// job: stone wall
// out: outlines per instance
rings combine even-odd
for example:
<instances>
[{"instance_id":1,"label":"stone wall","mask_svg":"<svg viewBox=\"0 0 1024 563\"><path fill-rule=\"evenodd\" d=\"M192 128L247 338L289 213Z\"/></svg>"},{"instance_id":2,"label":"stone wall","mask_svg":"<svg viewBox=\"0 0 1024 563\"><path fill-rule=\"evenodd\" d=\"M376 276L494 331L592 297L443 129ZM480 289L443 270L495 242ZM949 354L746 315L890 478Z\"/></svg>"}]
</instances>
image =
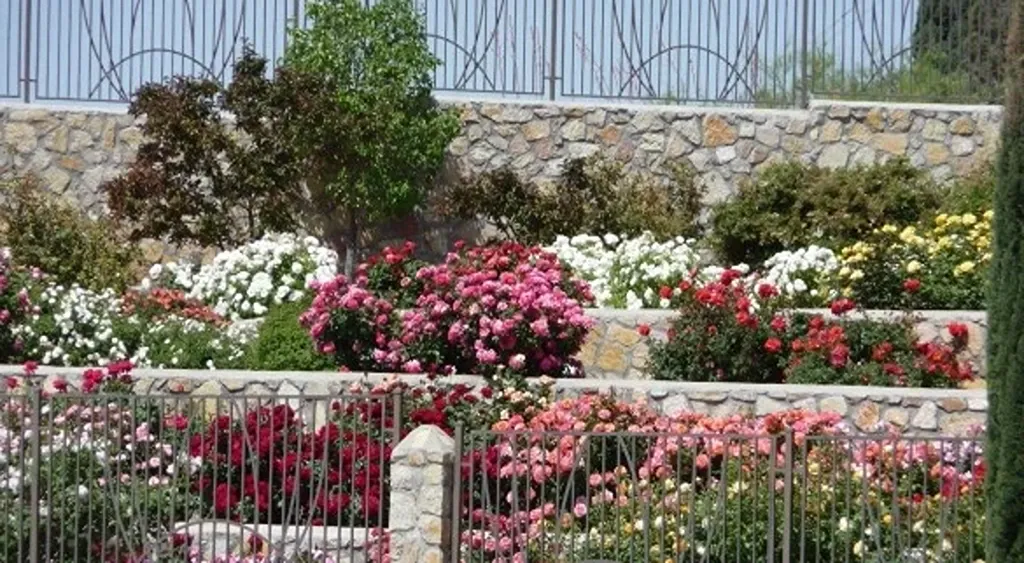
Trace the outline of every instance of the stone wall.
<instances>
[{"instance_id":1,"label":"stone wall","mask_svg":"<svg viewBox=\"0 0 1024 563\"><path fill-rule=\"evenodd\" d=\"M738 414L763 415L784 410L799 409L838 413L844 417L852 429L862 432L877 432L889 424L913 435L965 435L984 423L988 404L985 389L932 389L799 385L767 385L720 383L687 383L641 380L556 380L555 391L561 398L596 393L609 393L626 400L645 400L665 414L693 412L715 416ZM219 404L232 397L258 398L279 395L293 397L303 395L316 398L337 396L344 393L355 382L379 382L389 378L388 374L353 374L339 373L158 370L136 370L135 393L203 397L220 397ZM42 367L36 376L47 381L60 376L74 388L80 380L82 369ZM311 420L325 420L326 406L310 400ZM484 379L474 376L453 376L445 381L479 386ZM0 366L0 376L20 376L20 366ZM402 376L411 383L426 382L419 376Z\"/></svg>"},{"instance_id":2,"label":"stone wall","mask_svg":"<svg viewBox=\"0 0 1024 563\"><path fill-rule=\"evenodd\" d=\"M645 372L648 360L649 348L646 339L641 337L637 330L641 324L651 327L651 337L664 338L672 320L678 314L669 310L650 310L630 311L610 309L593 309L586 312L597 321L579 356L588 378L609 379L640 379L649 377ZM950 343L951 337L945 328L951 322L962 322L969 328L969 338L967 348L960 359L973 363L980 376L985 374L985 340L987 332L987 318L984 311L919 311L915 313L915 329L920 339ZM852 318L897 321L904 318L904 313L893 311L868 311L848 315ZM828 310L810 310L805 312L832 316Z\"/></svg>"},{"instance_id":3,"label":"stone wall","mask_svg":"<svg viewBox=\"0 0 1024 563\"><path fill-rule=\"evenodd\" d=\"M639 105L635 106L568 105L548 103L469 102L448 100L462 115L463 133L449 147L456 168L468 173L490 170L507 165L530 178L554 178L567 158L601 153L622 160L631 170L656 172L662 163L686 158L697 168L708 189L708 202L719 201L734 192L739 182L770 162L797 159L831 167L884 161L895 156L905 156L940 180L963 174L995 153L1002 108L991 106L871 104L834 102L816 103L806 110L766 110ZM143 135L134 120L122 110L70 109L12 105L0 107L0 174L36 173L54 191L65 195L90 211L102 211L102 198L96 188L130 162Z\"/></svg>"}]
</instances>

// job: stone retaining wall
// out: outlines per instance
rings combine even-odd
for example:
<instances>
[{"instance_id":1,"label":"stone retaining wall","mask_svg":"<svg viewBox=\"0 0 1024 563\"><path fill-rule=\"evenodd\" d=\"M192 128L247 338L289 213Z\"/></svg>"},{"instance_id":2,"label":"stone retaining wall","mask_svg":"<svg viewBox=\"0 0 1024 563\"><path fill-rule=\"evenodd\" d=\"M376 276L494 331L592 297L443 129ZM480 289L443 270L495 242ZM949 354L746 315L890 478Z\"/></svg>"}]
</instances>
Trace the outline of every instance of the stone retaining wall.
<instances>
[{"instance_id":1,"label":"stone retaining wall","mask_svg":"<svg viewBox=\"0 0 1024 563\"><path fill-rule=\"evenodd\" d=\"M462 116L463 132L449 147L457 169L474 173L509 166L529 178L554 178L567 158L601 153L619 159L634 171L656 171L664 162L686 159L696 167L707 187L709 202L721 200L734 192L738 183L769 163L793 158L833 168L878 162L902 155L940 179L962 175L995 153L1002 111L998 106L917 105L834 102L815 103L808 110L778 110L637 105L628 106L447 100ZM0 174L34 173L50 188L92 211L101 212L103 199L97 188L130 163L143 136L135 120L122 109L68 108L10 105L0 107Z\"/></svg>"},{"instance_id":2,"label":"stone retaining wall","mask_svg":"<svg viewBox=\"0 0 1024 563\"><path fill-rule=\"evenodd\" d=\"M609 393L626 400L645 400L666 414L694 412L715 416L738 414L763 415L783 410L800 409L840 413L856 431L879 432L888 424L914 435L965 435L984 423L988 404L985 390L895 388L803 385L770 385L715 383L687 383L641 380L556 380L555 389L560 397L569 397L592 393ZM337 373L157 370L136 370L135 393L229 398L234 397L258 398L278 395L323 397L341 395L355 382L380 382L391 376L387 374L353 374ZM74 387L80 379L82 369L43 367L35 377L49 379L64 378ZM474 376L453 376L445 381L479 386L484 379ZM0 366L0 376L20 374L20 366ZM315 420L324 420L325 405L307 405L316 411ZM402 376L411 383L424 382L424 377Z\"/></svg>"},{"instance_id":3,"label":"stone retaining wall","mask_svg":"<svg viewBox=\"0 0 1024 563\"><path fill-rule=\"evenodd\" d=\"M649 351L647 340L641 337L637 330L640 325L650 326L653 338L664 338L672 320L678 315L674 310L650 310L630 311L610 309L593 309L586 312L597 321L579 356L588 378L609 379L641 379L649 377L645 372ZM968 326L969 342L962 359L975 365L980 376L984 374L985 352L985 340L987 332L987 319L984 311L916 311L915 329L922 340L949 342L951 337L945 327L951 322L961 322ZM905 313L894 311L867 311L862 313L853 313L849 317L896 321L903 318ZM810 310L806 312L832 316L828 310Z\"/></svg>"}]
</instances>

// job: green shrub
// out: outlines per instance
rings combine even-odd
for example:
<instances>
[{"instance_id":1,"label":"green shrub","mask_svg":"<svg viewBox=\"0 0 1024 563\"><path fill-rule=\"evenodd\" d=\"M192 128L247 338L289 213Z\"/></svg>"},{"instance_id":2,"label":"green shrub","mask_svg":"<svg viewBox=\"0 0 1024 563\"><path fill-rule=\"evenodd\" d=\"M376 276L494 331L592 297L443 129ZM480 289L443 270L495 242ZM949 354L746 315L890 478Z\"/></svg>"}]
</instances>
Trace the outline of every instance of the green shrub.
<instances>
[{"instance_id":1,"label":"green shrub","mask_svg":"<svg viewBox=\"0 0 1024 563\"><path fill-rule=\"evenodd\" d=\"M336 367L330 357L317 352L307 330L300 326L298 319L300 314L310 307L309 299L272 307L260 326L255 340L251 343L245 359L246 369L273 371L320 371L331 370Z\"/></svg>"},{"instance_id":2,"label":"green shrub","mask_svg":"<svg viewBox=\"0 0 1024 563\"><path fill-rule=\"evenodd\" d=\"M832 248L840 248L852 243L885 224L912 224L934 213L938 209L940 191L923 172L913 167L905 159L894 159L886 164L837 170L830 170L794 162L770 166L754 181L743 185L736 197L716 207L713 219L713 244L722 259L730 263L758 264L780 250L816 244Z\"/></svg>"},{"instance_id":3,"label":"green shrub","mask_svg":"<svg viewBox=\"0 0 1024 563\"><path fill-rule=\"evenodd\" d=\"M109 220L91 218L70 204L46 192L32 179L20 179L2 186L2 203L0 207L0 245L11 248L13 262L16 266L37 267L44 271L52 280L64 285L78 284L84 287L99 291L105 288L121 291L136 281L134 274L137 265L138 249L124 238Z\"/></svg>"},{"instance_id":4,"label":"green shrub","mask_svg":"<svg viewBox=\"0 0 1024 563\"><path fill-rule=\"evenodd\" d=\"M951 183L942 190L940 212L952 215L962 215L966 213L981 214L993 208L995 184L995 176L992 164L985 164L974 169L967 175Z\"/></svg>"},{"instance_id":5,"label":"green shrub","mask_svg":"<svg viewBox=\"0 0 1024 563\"><path fill-rule=\"evenodd\" d=\"M439 211L444 216L467 220L481 219L492 225L506 238L529 244L551 243L558 235L597 234L637 235L649 230L659 239L698 235L702 193L693 169L686 164L670 165L664 170L667 179L645 174L628 174L620 163L592 157L567 161L559 178L552 187L525 181L507 168L484 174L470 181L449 187L441 198Z\"/></svg>"}]
</instances>

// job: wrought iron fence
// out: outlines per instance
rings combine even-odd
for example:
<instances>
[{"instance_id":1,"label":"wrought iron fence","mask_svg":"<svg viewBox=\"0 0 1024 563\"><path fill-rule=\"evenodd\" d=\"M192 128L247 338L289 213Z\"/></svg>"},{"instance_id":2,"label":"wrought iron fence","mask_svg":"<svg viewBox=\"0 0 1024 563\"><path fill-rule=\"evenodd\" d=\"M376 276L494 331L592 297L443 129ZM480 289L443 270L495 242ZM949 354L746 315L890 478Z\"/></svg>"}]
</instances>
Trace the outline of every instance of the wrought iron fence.
<instances>
[{"instance_id":1,"label":"wrought iron fence","mask_svg":"<svg viewBox=\"0 0 1024 563\"><path fill-rule=\"evenodd\" d=\"M37 392L0 398L0 520L0 557L3 561L54 562L189 561L199 563L253 561L376 561L375 552L385 548L382 532L388 521L388 471L390 449L397 443L402 413L398 395L293 396L195 396L61 395L48 398Z\"/></svg>"},{"instance_id":2,"label":"wrought iron fence","mask_svg":"<svg viewBox=\"0 0 1024 563\"><path fill-rule=\"evenodd\" d=\"M925 438L831 435L807 436L789 431L776 435L558 432L458 432L462 463L458 473L452 544L461 547L453 561L704 562L975 561L983 557L984 469L979 438Z\"/></svg>"},{"instance_id":3,"label":"wrought iron fence","mask_svg":"<svg viewBox=\"0 0 1024 563\"><path fill-rule=\"evenodd\" d=\"M528 98L615 99L668 103L798 106L817 96L936 101L998 102L1009 0L514 0L414 0L425 17L429 45L442 63L433 76L437 90ZM223 82L231 80L232 64L246 44L276 62L286 49L289 25L306 25L305 0L3 0L5 39L1 43L0 97L35 100L127 101L140 85L178 75L200 76Z\"/></svg>"}]
</instances>

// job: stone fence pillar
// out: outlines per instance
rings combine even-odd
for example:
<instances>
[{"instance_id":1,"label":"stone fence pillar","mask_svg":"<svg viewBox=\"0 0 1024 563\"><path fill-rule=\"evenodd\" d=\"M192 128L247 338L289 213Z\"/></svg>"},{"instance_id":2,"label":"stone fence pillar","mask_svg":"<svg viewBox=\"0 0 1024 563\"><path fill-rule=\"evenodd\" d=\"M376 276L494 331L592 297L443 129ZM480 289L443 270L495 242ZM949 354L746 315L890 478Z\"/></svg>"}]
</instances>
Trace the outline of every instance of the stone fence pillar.
<instances>
[{"instance_id":1,"label":"stone fence pillar","mask_svg":"<svg viewBox=\"0 0 1024 563\"><path fill-rule=\"evenodd\" d=\"M436 426L421 426L410 433L393 451L391 457L390 532L390 560L397 563L447 563L458 546L451 545L451 516L453 507L455 448L454 440Z\"/></svg>"}]
</instances>

